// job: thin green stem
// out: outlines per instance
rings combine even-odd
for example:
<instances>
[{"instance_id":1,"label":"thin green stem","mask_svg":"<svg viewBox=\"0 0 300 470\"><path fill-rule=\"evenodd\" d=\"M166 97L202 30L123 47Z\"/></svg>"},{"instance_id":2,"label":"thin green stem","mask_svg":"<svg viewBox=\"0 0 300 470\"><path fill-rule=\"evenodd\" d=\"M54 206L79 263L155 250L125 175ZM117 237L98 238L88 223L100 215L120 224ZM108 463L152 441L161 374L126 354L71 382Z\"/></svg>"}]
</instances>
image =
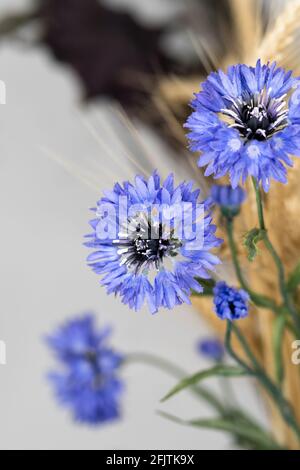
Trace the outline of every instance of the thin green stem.
<instances>
[{"instance_id":1,"label":"thin green stem","mask_svg":"<svg viewBox=\"0 0 300 470\"><path fill-rule=\"evenodd\" d=\"M226 408L231 409L237 409L238 407L238 401L235 394L234 390L231 384L231 381L227 378L223 376L219 376L219 384L223 399L224 404ZM223 364L223 361L220 363Z\"/></svg>"},{"instance_id":2,"label":"thin green stem","mask_svg":"<svg viewBox=\"0 0 300 470\"><path fill-rule=\"evenodd\" d=\"M231 342L231 338L232 334L233 324L232 322L228 320L227 323L227 327L225 337L225 346L228 353L232 358L236 362L243 368L244 368L246 372L250 375L250 376L255 374L248 364L237 355L232 346Z\"/></svg>"},{"instance_id":3,"label":"thin green stem","mask_svg":"<svg viewBox=\"0 0 300 470\"><path fill-rule=\"evenodd\" d=\"M240 265L236 246L234 238L234 231L233 220L227 220L226 225L227 234L232 257L235 269L236 274L241 286L249 295L251 299L255 305L260 307L265 308L272 310L275 314L284 315L286 319L286 326L297 338L298 334L294 326L287 317L286 309L281 306L279 306L271 299L255 292L250 288L243 275Z\"/></svg>"},{"instance_id":4,"label":"thin green stem","mask_svg":"<svg viewBox=\"0 0 300 470\"><path fill-rule=\"evenodd\" d=\"M252 351L249 345L244 336L238 327L233 323L232 324L232 331L234 332L238 339L244 351L255 369L260 369L261 367L256 357Z\"/></svg>"},{"instance_id":5,"label":"thin green stem","mask_svg":"<svg viewBox=\"0 0 300 470\"><path fill-rule=\"evenodd\" d=\"M252 177L252 181L254 186L256 198L256 200L258 215L260 229L265 231L266 229L265 225L263 208L262 201L261 197L258 183L254 177Z\"/></svg>"},{"instance_id":6,"label":"thin green stem","mask_svg":"<svg viewBox=\"0 0 300 470\"><path fill-rule=\"evenodd\" d=\"M243 366L249 375L255 376L273 400L278 406L278 408L283 418L288 425L294 432L300 442L300 428L294 415L294 413L289 403L285 398L281 391L268 376L257 360L242 333L232 322L228 321L225 342L228 352L233 359L237 361L239 365ZM234 351L231 344L231 340L232 330L235 333L242 347L252 366L252 367L243 361Z\"/></svg>"},{"instance_id":7,"label":"thin green stem","mask_svg":"<svg viewBox=\"0 0 300 470\"><path fill-rule=\"evenodd\" d=\"M242 288L249 293L251 299L256 305L261 307L270 309L279 314L280 307L276 305L276 303L271 299L255 292L250 288L248 284L244 278L240 265L236 246L234 238L233 224L233 220L227 220L226 225L228 239L232 257L237 277L239 281Z\"/></svg>"},{"instance_id":8,"label":"thin green stem","mask_svg":"<svg viewBox=\"0 0 300 470\"><path fill-rule=\"evenodd\" d=\"M263 241L266 247L274 261L277 268L279 285L283 303L284 306L291 316L297 331L297 336L300 335L300 316L291 299L287 287L285 277L285 273L283 264L278 254L270 240L266 228L264 218L263 207L261 195L259 186L255 178L252 178L256 196L258 216L260 228L265 234L263 238Z\"/></svg>"},{"instance_id":9,"label":"thin green stem","mask_svg":"<svg viewBox=\"0 0 300 470\"><path fill-rule=\"evenodd\" d=\"M282 315L286 318L286 325L289 330L294 336L298 337L298 331L287 317L288 313L285 307L279 306L270 298L256 292L255 292L250 288L243 275L239 260L236 246L234 238L233 224L233 220L227 220L226 224L226 228L230 250L236 274L241 286L249 295L253 303L259 307L266 308L273 311L275 314Z\"/></svg>"},{"instance_id":10,"label":"thin green stem","mask_svg":"<svg viewBox=\"0 0 300 470\"><path fill-rule=\"evenodd\" d=\"M275 369L276 382L281 388L284 380L285 372L285 366L283 356L283 339L285 330L286 322L286 318L280 314L275 320L273 324L272 331L272 338L274 359Z\"/></svg>"},{"instance_id":11,"label":"thin green stem","mask_svg":"<svg viewBox=\"0 0 300 470\"><path fill-rule=\"evenodd\" d=\"M249 293L250 293L250 289L243 276L238 257L237 250L234 238L233 231L234 226L233 225L233 221L234 220L230 219L226 221L226 227L229 245L237 277L240 283L241 287Z\"/></svg>"}]
</instances>

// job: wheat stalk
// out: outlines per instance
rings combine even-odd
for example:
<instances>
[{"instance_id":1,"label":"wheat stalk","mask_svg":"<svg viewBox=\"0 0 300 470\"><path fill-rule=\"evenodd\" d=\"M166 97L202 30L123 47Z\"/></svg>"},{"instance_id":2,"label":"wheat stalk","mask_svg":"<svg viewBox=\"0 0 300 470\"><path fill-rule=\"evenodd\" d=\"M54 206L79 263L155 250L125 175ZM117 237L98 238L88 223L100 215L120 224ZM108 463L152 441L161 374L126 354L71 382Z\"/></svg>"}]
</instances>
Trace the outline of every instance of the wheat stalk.
<instances>
[{"instance_id":1,"label":"wheat stalk","mask_svg":"<svg viewBox=\"0 0 300 470\"><path fill-rule=\"evenodd\" d=\"M254 60L259 56L264 62L276 60L281 66L287 66L292 69L297 73L300 67L299 54L299 39L297 36L299 35L300 19L300 0L294 0L289 2L283 12L277 19L272 29L265 36L257 50L254 50L252 56Z\"/></svg>"}]
</instances>

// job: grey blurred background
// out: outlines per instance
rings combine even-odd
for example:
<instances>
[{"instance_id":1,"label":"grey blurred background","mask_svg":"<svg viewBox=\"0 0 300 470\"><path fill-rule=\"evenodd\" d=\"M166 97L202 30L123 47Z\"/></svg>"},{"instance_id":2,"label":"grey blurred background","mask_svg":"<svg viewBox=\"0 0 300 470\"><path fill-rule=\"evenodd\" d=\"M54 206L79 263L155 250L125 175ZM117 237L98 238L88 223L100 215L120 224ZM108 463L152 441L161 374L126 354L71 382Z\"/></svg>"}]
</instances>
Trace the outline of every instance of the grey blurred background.
<instances>
[{"instance_id":1,"label":"grey blurred background","mask_svg":"<svg viewBox=\"0 0 300 470\"><path fill-rule=\"evenodd\" d=\"M145 310L136 314L122 305L120 301L108 296L99 285L98 278L85 266L86 250L82 245L83 235L88 232L89 207L93 206L103 189L118 179L132 178L139 164L127 156L128 148L119 138L120 126L112 112L110 103L99 103L83 107L79 99L79 84L68 68L56 64L44 49L6 42L0 48L0 79L5 81L7 89L7 104L0 107L0 203L2 220L0 278L1 286L0 339L7 344L7 366L0 366L0 449L221 449L230 447L230 441L220 433L183 427L166 421L155 413L159 408L185 418L210 416L210 411L186 392L162 406L158 401L174 383L173 379L149 367L133 365L123 371L126 388L123 403L123 418L114 424L92 429L74 423L67 412L56 404L45 378L47 371L55 364L43 342L43 336L71 315L92 310L97 314L99 325L111 324L115 330L112 339L115 348L125 352L143 351L157 354L174 361L190 373L209 365L196 353L196 341L212 333L196 311L186 306L152 316ZM142 148L135 142L136 153L155 151L153 157L153 167L158 167L164 174L172 169L172 157L150 131L140 127L144 142ZM119 0L118 3L126 3L139 14L153 18L165 14L171 2L166 0L157 2ZM236 390L242 404L261 415L263 411L249 383L239 379ZM0 14L13 5L22 6L27 1L1 0ZM185 166L179 164L175 170L178 179L185 176ZM211 384L218 390L218 382Z\"/></svg>"}]
</instances>

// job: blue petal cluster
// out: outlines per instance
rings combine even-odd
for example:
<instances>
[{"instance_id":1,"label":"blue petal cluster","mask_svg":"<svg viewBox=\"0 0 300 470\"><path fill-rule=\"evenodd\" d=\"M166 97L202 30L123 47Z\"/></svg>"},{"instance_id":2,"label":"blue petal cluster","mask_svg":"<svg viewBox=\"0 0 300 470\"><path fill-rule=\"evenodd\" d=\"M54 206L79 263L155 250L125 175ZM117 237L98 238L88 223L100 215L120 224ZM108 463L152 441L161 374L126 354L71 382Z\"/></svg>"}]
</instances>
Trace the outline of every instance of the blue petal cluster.
<instances>
[{"instance_id":1,"label":"blue petal cluster","mask_svg":"<svg viewBox=\"0 0 300 470\"><path fill-rule=\"evenodd\" d=\"M241 289L239 290L229 286L224 282L220 282L215 285L214 291L214 297L215 311L220 319L233 321L248 316L248 309L249 297L248 293Z\"/></svg>"},{"instance_id":2,"label":"blue petal cluster","mask_svg":"<svg viewBox=\"0 0 300 470\"><path fill-rule=\"evenodd\" d=\"M214 203L218 205L221 208L225 215L233 215L231 216L237 215L240 209L241 204L245 201L246 197L246 192L239 186L234 189L229 185L213 185L211 189L211 197Z\"/></svg>"},{"instance_id":3,"label":"blue petal cluster","mask_svg":"<svg viewBox=\"0 0 300 470\"><path fill-rule=\"evenodd\" d=\"M215 265L219 263L219 259L209 251L220 245L222 241L215 236L216 227L213 225L208 203L198 203L200 190L193 190L193 182L185 182L175 187L173 175L169 175L163 183L156 171L147 179L141 176L136 176L134 184L126 182L122 185L117 183L111 191L106 191L104 196L97 202L96 217L90 222L93 232L87 236L86 246L93 249L93 253L88 257L88 263L95 273L102 276L101 284L106 287L108 294L119 295L123 303L135 310L139 310L146 302L151 313L156 313L161 306L170 309L185 302L189 304L191 291L202 292L203 288L195 278L210 278L209 271L214 270ZM185 203L190 203L194 209L197 205L197 210L192 211L190 224L194 230L196 223L202 223L202 240L196 240L196 229L194 239L191 233L185 234L180 239L176 239L175 235L164 236L162 226L148 227L152 223L149 218L149 211L155 206L156 216L160 221L161 211L166 207L184 207ZM132 219L128 216L131 231L125 234L119 218L116 234L116 238L110 237L104 240L98 236L99 224L103 222L101 215L104 207L107 212L119 214L123 206L127 206L128 212L137 205L140 207L139 218L143 212L146 228L140 224L135 228ZM145 228L156 229L157 239L142 239L141 234ZM200 222L196 220L199 208L203 209L204 216Z\"/></svg>"},{"instance_id":4,"label":"blue petal cluster","mask_svg":"<svg viewBox=\"0 0 300 470\"><path fill-rule=\"evenodd\" d=\"M58 372L51 372L48 377L60 402L72 410L75 420L93 425L97 425L118 418L120 413L119 408L119 403L123 388L122 383L116 374L122 361L122 357L105 344L110 332L108 328L98 331L95 326L94 317L88 314L81 317L70 320L47 339L47 343L62 366L62 370Z\"/></svg>"},{"instance_id":5,"label":"blue petal cluster","mask_svg":"<svg viewBox=\"0 0 300 470\"><path fill-rule=\"evenodd\" d=\"M186 123L186 127L191 131L188 136L190 141L190 147L192 151L201 152L199 167L207 166L205 176L214 175L216 179L229 173L232 187L236 188L240 180L244 183L248 176L252 176L262 183L264 190L268 191L271 178L283 183L287 182L287 174L286 165L292 166L290 155L300 156L300 122L298 78L292 78L292 72L286 72L275 63L264 65L259 60L254 68L241 64L229 67L227 73L220 71L211 73L202 85L202 89L195 97L192 103L193 112Z\"/></svg>"},{"instance_id":6,"label":"blue petal cluster","mask_svg":"<svg viewBox=\"0 0 300 470\"><path fill-rule=\"evenodd\" d=\"M200 354L207 358L216 362L220 362L222 361L224 357L225 351L223 344L216 338L207 338L202 340L198 343L197 348Z\"/></svg>"}]
</instances>

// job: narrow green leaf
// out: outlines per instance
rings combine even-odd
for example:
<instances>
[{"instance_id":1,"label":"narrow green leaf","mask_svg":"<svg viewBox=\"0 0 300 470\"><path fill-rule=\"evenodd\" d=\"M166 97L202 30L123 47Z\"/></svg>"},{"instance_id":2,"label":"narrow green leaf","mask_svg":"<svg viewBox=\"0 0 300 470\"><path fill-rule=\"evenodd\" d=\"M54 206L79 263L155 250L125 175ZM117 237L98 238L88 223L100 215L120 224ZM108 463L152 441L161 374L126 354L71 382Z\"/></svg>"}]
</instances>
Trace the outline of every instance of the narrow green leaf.
<instances>
[{"instance_id":1,"label":"narrow green leaf","mask_svg":"<svg viewBox=\"0 0 300 470\"><path fill-rule=\"evenodd\" d=\"M245 237L244 235L243 245L246 247L249 261L253 261L258 253L258 249L257 245L260 241L264 239L265 235L266 232L261 229L255 228L246 233Z\"/></svg>"},{"instance_id":2,"label":"narrow green leaf","mask_svg":"<svg viewBox=\"0 0 300 470\"><path fill-rule=\"evenodd\" d=\"M199 372L180 381L166 396L162 398L161 403L167 400L184 389L195 385L206 378L219 376L228 377L238 377L248 375L243 368L234 366L228 366L221 364L205 370Z\"/></svg>"},{"instance_id":3,"label":"narrow green leaf","mask_svg":"<svg viewBox=\"0 0 300 470\"><path fill-rule=\"evenodd\" d=\"M290 275L287 283L287 287L290 292L292 292L296 290L300 283L300 261L296 266L294 270Z\"/></svg>"},{"instance_id":4,"label":"narrow green leaf","mask_svg":"<svg viewBox=\"0 0 300 470\"><path fill-rule=\"evenodd\" d=\"M279 449L279 445L273 440L271 436L262 432L258 432L258 430L246 425L239 421L222 419L223 418L218 418L214 419L198 419L189 421L188 424L195 427L199 427L209 429L222 431L230 433L239 438L254 443L261 448L268 449Z\"/></svg>"},{"instance_id":5,"label":"narrow green leaf","mask_svg":"<svg viewBox=\"0 0 300 470\"><path fill-rule=\"evenodd\" d=\"M263 450L279 450L280 446L273 439L269 434L262 429L255 428L240 420L236 420L231 417L229 419L223 418L198 419L192 420L183 420L177 417L167 413L159 412L161 416L169 420L178 424L209 429L226 432L233 435L233 437L248 447Z\"/></svg>"},{"instance_id":6,"label":"narrow green leaf","mask_svg":"<svg viewBox=\"0 0 300 470\"><path fill-rule=\"evenodd\" d=\"M277 382L280 384L283 382L284 376L284 368L282 351L283 343L283 336L285 331L286 319L284 315L278 315L274 321L273 330L273 347L274 353L275 369Z\"/></svg>"}]
</instances>

